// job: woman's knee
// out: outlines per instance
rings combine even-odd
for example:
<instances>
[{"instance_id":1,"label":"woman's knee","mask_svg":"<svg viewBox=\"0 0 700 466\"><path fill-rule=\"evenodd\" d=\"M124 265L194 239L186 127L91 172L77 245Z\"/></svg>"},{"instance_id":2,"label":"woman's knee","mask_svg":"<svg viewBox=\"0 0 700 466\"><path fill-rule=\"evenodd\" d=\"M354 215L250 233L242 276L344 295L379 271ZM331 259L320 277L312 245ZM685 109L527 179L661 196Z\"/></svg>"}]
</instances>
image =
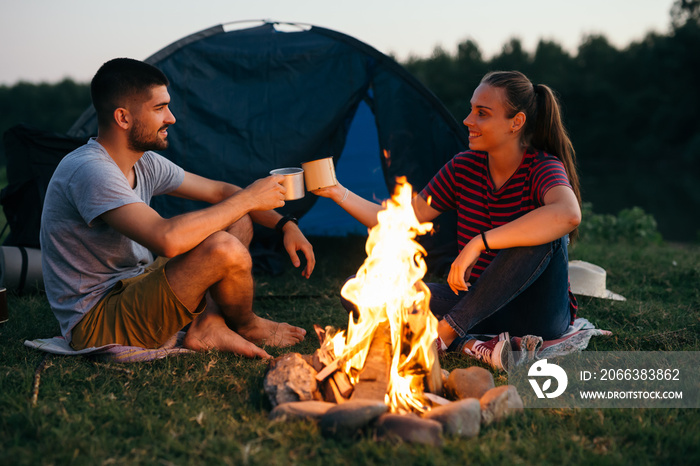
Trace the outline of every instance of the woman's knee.
<instances>
[{"instance_id":1,"label":"woman's knee","mask_svg":"<svg viewBox=\"0 0 700 466\"><path fill-rule=\"evenodd\" d=\"M448 285L440 283L425 283L431 292L430 303L430 310L438 319L442 318L454 309L454 308L466 294L466 292L460 292L460 294L456 294L450 289Z\"/></svg>"}]
</instances>

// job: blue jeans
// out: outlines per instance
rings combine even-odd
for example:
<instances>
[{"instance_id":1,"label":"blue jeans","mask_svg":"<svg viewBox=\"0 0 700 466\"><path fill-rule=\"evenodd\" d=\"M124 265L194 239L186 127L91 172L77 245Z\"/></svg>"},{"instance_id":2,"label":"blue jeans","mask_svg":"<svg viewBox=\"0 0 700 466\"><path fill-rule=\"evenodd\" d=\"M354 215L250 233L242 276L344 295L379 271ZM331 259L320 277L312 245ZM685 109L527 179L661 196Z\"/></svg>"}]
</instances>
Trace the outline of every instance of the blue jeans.
<instances>
[{"instance_id":1,"label":"blue jeans","mask_svg":"<svg viewBox=\"0 0 700 466\"><path fill-rule=\"evenodd\" d=\"M568 253L567 249L568 235L554 242L534 247L520 247L501 250L468 291L461 292L457 296L447 284L427 283L432 293L430 304L431 310L438 319L444 319L462 337L470 335L495 334L507 331L513 336L536 335L548 339L557 338L566 331L570 322L570 309L568 289Z\"/></svg>"}]
</instances>

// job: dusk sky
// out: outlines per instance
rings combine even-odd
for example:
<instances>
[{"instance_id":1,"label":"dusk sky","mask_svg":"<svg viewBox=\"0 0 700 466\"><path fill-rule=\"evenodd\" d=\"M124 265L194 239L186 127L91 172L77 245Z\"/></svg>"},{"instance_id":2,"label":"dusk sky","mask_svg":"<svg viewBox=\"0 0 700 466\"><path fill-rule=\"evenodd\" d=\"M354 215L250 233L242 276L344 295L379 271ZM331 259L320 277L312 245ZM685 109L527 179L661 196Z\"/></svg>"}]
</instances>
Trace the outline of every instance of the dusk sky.
<instances>
[{"instance_id":1,"label":"dusk sky","mask_svg":"<svg viewBox=\"0 0 700 466\"><path fill-rule=\"evenodd\" d=\"M428 57L437 45L451 53L465 39L475 40L486 59L497 53L510 38L519 38L526 50L533 51L539 39L553 40L574 54L583 37L592 34L603 34L615 47L622 48L631 42L640 40L649 32L667 33L669 26L669 13L673 0L480 0L356 0L352 2L334 2L326 0L122 0L118 1L90 0L0 0L0 85L11 85L21 80L32 82L55 82L67 77L86 83L103 62L118 56L144 59L182 37L218 24L259 19L316 25L345 33L401 60L414 56Z\"/></svg>"}]
</instances>

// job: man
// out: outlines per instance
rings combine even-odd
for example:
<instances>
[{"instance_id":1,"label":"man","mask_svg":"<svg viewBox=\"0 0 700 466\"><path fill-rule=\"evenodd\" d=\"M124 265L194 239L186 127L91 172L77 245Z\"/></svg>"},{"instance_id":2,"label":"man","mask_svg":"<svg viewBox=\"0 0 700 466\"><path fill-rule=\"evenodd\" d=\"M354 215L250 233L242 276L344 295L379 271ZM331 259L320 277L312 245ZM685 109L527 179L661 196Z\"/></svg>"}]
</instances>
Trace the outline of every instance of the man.
<instances>
[{"instance_id":1,"label":"man","mask_svg":"<svg viewBox=\"0 0 700 466\"><path fill-rule=\"evenodd\" d=\"M302 274L308 279L315 265L313 249L296 224L273 210L285 205L281 175L259 179L245 189L189 173L152 151L168 148L167 128L176 122L169 108L168 79L159 69L136 60L121 58L104 63L92 80L91 93L98 120L98 136L65 157L58 166L49 185L42 216L41 240L43 273L48 299L64 335L75 350L113 343L151 348L159 347L190 322L183 345L197 351L213 349L269 359L270 355L256 344L288 346L304 340L304 329L258 317L253 311L252 261L248 249L252 236L252 221L283 232L286 249L295 266L301 265L297 253L301 251L308 262ZM165 219L148 205L153 195L166 194L208 202L211 207ZM151 251L160 257L153 263Z\"/></svg>"}]
</instances>

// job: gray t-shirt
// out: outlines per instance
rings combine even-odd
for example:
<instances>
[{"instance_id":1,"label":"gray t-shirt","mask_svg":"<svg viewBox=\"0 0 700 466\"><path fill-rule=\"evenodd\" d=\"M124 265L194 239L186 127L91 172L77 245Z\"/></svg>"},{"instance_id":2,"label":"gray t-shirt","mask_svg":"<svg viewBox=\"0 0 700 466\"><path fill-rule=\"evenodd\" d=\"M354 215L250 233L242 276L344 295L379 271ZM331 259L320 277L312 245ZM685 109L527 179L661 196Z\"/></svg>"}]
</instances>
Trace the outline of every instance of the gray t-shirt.
<instances>
[{"instance_id":1,"label":"gray t-shirt","mask_svg":"<svg viewBox=\"0 0 700 466\"><path fill-rule=\"evenodd\" d=\"M40 234L43 278L49 303L60 324L62 334L70 341L70 331L85 314L106 295L119 280L139 275L153 259L152 254L144 247L113 229L98 217L106 212L125 205L140 202L149 204L152 196L171 192L180 186L184 179L184 170L156 153L147 151L135 165L136 186L132 189L124 175L104 148L92 138L88 143L67 155L56 168L48 187L43 208Z\"/></svg>"}]
</instances>

